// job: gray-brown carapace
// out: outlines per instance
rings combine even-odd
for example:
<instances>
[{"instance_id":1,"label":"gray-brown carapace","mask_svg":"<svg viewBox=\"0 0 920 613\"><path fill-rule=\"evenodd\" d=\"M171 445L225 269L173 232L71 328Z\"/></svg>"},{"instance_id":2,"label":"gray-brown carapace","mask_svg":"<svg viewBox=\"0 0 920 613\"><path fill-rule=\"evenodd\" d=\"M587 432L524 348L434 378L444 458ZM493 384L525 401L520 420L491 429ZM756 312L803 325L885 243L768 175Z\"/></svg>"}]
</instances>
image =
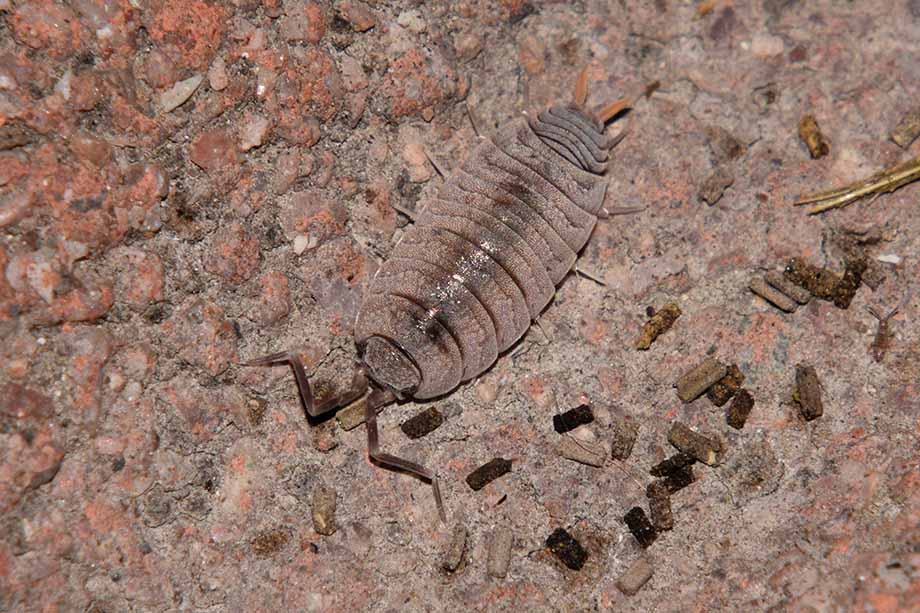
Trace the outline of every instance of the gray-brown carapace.
<instances>
[{"instance_id":1,"label":"gray-brown carapace","mask_svg":"<svg viewBox=\"0 0 920 613\"><path fill-rule=\"evenodd\" d=\"M279 353L248 363L252 365L290 364L294 371L304 408L313 417L359 397L371 389L364 405L370 457L383 465L411 472L432 482L440 515L445 518L435 473L421 465L380 452L376 416L378 407L397 398L427 399L443 395L484 372L523 335L553 297L555 289L569 271L590 236L604 203L609 152L619 139L605 135L605 125L629 105L624 99L593 112L586 110L587 83L584 71L576 84L573 103L553 106L527 119L522 117L500 128L493 139L485 139L447 179L434 199L421 203L417 219L398 242L367 288L354 326L359 365L351 391L317 405L299 357L292 353Z\"/></svg>"}]
</instances>

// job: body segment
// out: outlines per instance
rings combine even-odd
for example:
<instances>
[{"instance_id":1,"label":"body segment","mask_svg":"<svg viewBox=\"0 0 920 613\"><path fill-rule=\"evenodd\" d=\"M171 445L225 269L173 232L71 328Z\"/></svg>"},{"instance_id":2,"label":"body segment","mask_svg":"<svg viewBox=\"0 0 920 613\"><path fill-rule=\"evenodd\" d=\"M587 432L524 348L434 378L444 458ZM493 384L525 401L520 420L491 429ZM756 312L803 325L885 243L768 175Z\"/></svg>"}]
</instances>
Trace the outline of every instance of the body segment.
<instances>
[{"instance_id":1,"label":"body segment","mask_svg":"<svg viewBox=\"0 0 920 613\"><path fill-rule=\"evenodd\" d=\"M478 376L492 365L499 354L515 343L551 300L556 287L571 268L595 226L607 187L603 176L611 141L604 133L604 125L574 107L557 106L528 121L519 118L502 128L493 140L484 141L448 179L434 199L420 204L421 214L383 264L370 285L356 322L355 339L371 378L400 395L424 399L448 393L460 383Z\"/></svg>"}]
</instances>

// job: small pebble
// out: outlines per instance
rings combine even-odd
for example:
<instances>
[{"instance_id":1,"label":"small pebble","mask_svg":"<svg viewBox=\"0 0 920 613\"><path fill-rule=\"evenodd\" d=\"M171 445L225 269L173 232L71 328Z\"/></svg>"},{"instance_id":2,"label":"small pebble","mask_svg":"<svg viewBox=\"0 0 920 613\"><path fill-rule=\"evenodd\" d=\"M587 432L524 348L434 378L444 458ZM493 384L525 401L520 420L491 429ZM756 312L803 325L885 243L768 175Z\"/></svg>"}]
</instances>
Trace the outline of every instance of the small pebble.
<instances>
[{"instance_id":1,"label":"small pebble","mask_svg":"<svg viewBox=\"0 0 920 613\"><path fill-rule=\"evenodd\" d=\"M728 371L727 366L715 359L710 357L683 374L676 384L678 397L685 403L691 402L701 395L712 385L724 377Z\"/></svg>"},{"instance_id":2,"label":"small pebble","mask_svg":"<svg viewBox=\"0 0 920 613\"><path fill-rule=\"evenodd\" d=\"M650 475L658 477L666 477L688 466L690 466L696 462L695 458L683 452L678 452L654 466L650 469Z\"/></svg>"},{"instance_id":3,"label":"small pebble","mask_svg":"<svg viewBox=\"0 0 920 613\"><path fill-rule=\"evenodd\" d=\"M501 458L495 458L486 464L478 468L466 477L466 481L473 491L479 491L489 483L509 472L512 467L512 461Z\"/></svg>"},{"instance_id":4,"label":"small pebble","mask_svg":"<svg viewBox=\"0 0 920 613\"><path fill-rule=\"evenodd\" d=\"M727 415L727 421L728 425L736 429L742 429L755 404L753 397L745 388L738 392L728 410Z\"/></svg>"},{"instance_id":5,"label":"small pebble","mask_svg":"<svg viewBox=\"0 0 920 613\"><path fill-rule=\"evenodd\" d=\"M650 522L644 511L641 507L633 507L624 517L624 521L630 531L639 543L641 547L647 548L654 542L657 537L657 532Z\"/></svg>"},{"instance_id":6,"label":"small pebble","mask_svg":"<svg viewBox=\"0 0 920 613\"><path fill-rule=\"evenodd\" d=\"M720 443L694 431L680 422L673 423L668 435L669 442L679 450L710 466L716 466L719 462L719 453L722 448Z\"/></svg>"},{"instance_id":7,"label":"small pebble","mask_svg":"<svg viewBox=\"0 0 920 613\"><path fill-rule=\"evenodd\" d=\"M710 206L714 205L722 198L724 191L734 183L735 179L733 172L728 166L723 165L716 168L703 182L699 190L698 197Z\"/></svg>"},{"instance_id":8,"label":"small pebble","mask_svg":"<svg viewBox=\"0 0 920 613\"><path fill-rule=\"evenodd\" d=\"M615 419L611 425L611 456L618 460L626 460L631 454L637 438L639 428L638 424L630 420L620 419Z\"/></svg>"},{"instance_id":9,"label":"small pebble","mask_svg":"<svg viewBox=\"0 0 920 613\"><path fill-rule=\"evenodd\" d=\"M635 345L637 350L645 350L649 349L652 343L662 334L668 331L681 314L681 310L677 304L672 302L667 304L652 315L649 320L643 326Z\"/></svg>"},{"instance_id":10,"label":"small pebble","mask_svg":"<svg viewBox=\"0 0 920 613\"><path fill-rule=\"evenodd\" d=\"M667 484L660 481L654 481L647 486L646 494L648 499L651 521L655 529L659 531L669 530L673 528L674 524L670 498L670 494Z\"/></svg>"},{"instance_id":11,"label":"small pebble","mask_svg":"<svg viewBox=\"0 0 920 613\"><path fill-rule=\"evenodd\" d=\"M917 137L920 136L920 106L904 115L896 127L891 134L891 139L899 146L904 149L910 146Z\"/></svg>"},{"instance_id":12,"label":"small pebble","mask_svg":"<svg viewBox=\"0 0 920 613\"><path fill-rule=\"evenodd\" d=\"M587 552L577 540L573 537L563 528L557 528L546 540L546 547L559 558L559 560L569 568L573 570L579 570L583 567L588 556Z\"/></svg>"},{"instance_id":13,"label":"small pebble","mask_svg":"<svg viewBox=\"0 0 920 613\"><path fill-rule=\"evenodd\" d=\"M727 374L707 390L707 396L714 405L721 407L737 393L746 378L735 363L728 366Z\"/></svg>"},{"instance_id":14,"label":"small pebble","mask_svg":"<svg viewBox=\"0 0 920 613\"><path fill-rule=\"evenodd\" d=\"M628 596L635 595L653 575L653 568L647 559L643 557L634 562L630 568L617 579L616 584L617 588L624 594Z\"/></svg>"},{"instance_id":15,"label":"small pebble","mask_svg":"<svg viewBox=\"0 0 920 613\"><path fill-rule=\"evenodd\" d=\"M793 398L799 405L801 415L806 421L810 421L822 416L824 411L821 393L821 386L814 367L800 364L796 366L796 386L794 391Z\"/></svg>"},{"instance_id":16,"label":"small pebble","mask_svg":"<svg viewBox=\"0 0 920 613\"><path fill-rule=\"evenodd\" d=\"M449 572L453 572L457 570L462 562L465 551L468 534L467 527L459 523L454 526L450 543L445 551L442 563L442 568Z\"/></svg>"},{"instance_id":17,"label":"small pebble","mask_svg":"<svg viewBox=\"0 0 920 613\"><path fill-rule=\"evenodd\" d=\"M317 484L313 491L312 504L311 512L315 531L320 534L325 535L332 535L336 530L335 518L336 504L336 494L335 490L322 484Z\"/></svg>"},{"instance_id":18,"label":"small pebble","mask_svg":"<svg viewBox=\"0 0 920 613\"><path fill-rule=\"evenodd\" d=\"M505 526L498 526L491 535L491 543L488 554L487 565L487 571L489 576L497 578L503 578L506 576L510 562L513 537L511 530Z\"/></svg>"},{"instance_id":19,"label":"small pebble","mask_svg":"<svg viewBox=\"0 0 920 613\"><path fill-rule=\"evenodd\" d=\"M594 421L594 415L590 406L585 403L564 413L553 416L553 425L556 432L562 434L573 430L579 426L590 423Z\"/></svg>"},{"instance_id":20,"label":"small pebble","mask_svg":"<svg viewBox=\"0 0 920 613\"><path fill-rule=\"evenodd\" d=\"M404 422L400 427L407 437L411 439L415 439L420 438L432 432L444 423L444 418L440 411L434 407L430 407Z\"/></svg>"},{"instance_id":21,"label":"small pebble","mask_svg":"<svg viewBox=\"0 0 920 613\"><path fill-rule=\"evenodd\" d=\"M598 467L602 467L606 459L606 451L603 445L596 443L584 442L576 440L570 436L563 436L557 445L557 453L563 457L583 464Z\"/></svg>"},{"instance_id":22,"label":"small pebble","mask_svg":"<svg viewBox=\"0 0 920 613\"><path fill-rule=\"evenodd\" d=\"M365 396L348 405L336 413L336 418L340 427L344 430L349 431L364 423L365 419L366 401L367 397ZM377 408L378 415L386 405Z\"/></svg>"},{"instance_id":23,"label":"small pebble","mask_svg":"<svg viewBox=\"0 0 920 613\"><path fill-rule=\"evenodd\" d=\"M749 289L781 310L788 312L794 312L797 308L798 304L788 296L767 283L763 278L757 277L749 281Z\"/></svg>"},{"instance_id":24,"label":"small pebble","mask_svg":"<svg viewBox=\"0 0 920 613\"><path fill-rule=\"evenodd\" d=\"M811 300L812 296L807 290L792 283L781 274L775 271L771 271L764 276L764 280L769 284L781 292L801 305L805 305Z\"/></svg>"},{"instance_id":25,"label":"small pebble","mask_svg":"<svg viewBox=\"0 0 920 613\"><path fill-rule=\"evenodd\" d=\"M187 79L175 83L172 88L162 93L160 97L160 108L165 113L170 112L180 106L189 99L199 86L203 79L203 75L195 75Z\"/></svg>"},{"instance_id":26,"label":"small pebble","mask_svg":"<svg viewBox=\"0 0 920 613\"><path fill-rule=\"evenodd\" d=\"M829 145L822 134L814 116L810 115L805 115L800 119L798 130L801 139L806 145L813 160L829 155Z\"/></svg>"}]
</instances>

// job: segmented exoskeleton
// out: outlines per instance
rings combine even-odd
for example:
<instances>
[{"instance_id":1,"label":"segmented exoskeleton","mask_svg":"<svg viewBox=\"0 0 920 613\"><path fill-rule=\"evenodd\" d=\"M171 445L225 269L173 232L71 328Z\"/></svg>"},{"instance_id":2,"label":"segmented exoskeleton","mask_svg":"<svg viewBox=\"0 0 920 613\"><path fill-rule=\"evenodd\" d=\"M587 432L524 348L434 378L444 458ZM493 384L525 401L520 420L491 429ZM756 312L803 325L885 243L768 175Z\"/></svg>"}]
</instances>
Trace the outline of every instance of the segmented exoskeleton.
<instances>
[{"instance_id":1,"label":"segmented exoskeleton","mask_svg":"<svg viewBox=\"0 0 920 613\"><path fill-rule=\"evenodd\" d=\"M627 107L625 99L593 113L585 111L586 80L583 72L576 86L573 104L553 106L531 118L515 120L501 128L492 140L485 139L448 178L435 197L419 206L421 213L379 269L366 292L356 320L355 336L361 368L376 386L367 401L365 412L371 457L381 463L417 474L433 482L439 510L444 517L435 474L422 466L378 451L376 408L395 397L425 399L443 395L485 371L522 336L552 298L557 285L570 270L594 228L605 197L608 153L618 140L605 135L605 123ZM310 415L317 415L340 405L334 400L315 406L307 378L296 354L281 353L250 363L264 365L288 361L294 369L304 405ZM360 371L348 398L361 395L368 382Z\"/></svg>"}]
</instances>

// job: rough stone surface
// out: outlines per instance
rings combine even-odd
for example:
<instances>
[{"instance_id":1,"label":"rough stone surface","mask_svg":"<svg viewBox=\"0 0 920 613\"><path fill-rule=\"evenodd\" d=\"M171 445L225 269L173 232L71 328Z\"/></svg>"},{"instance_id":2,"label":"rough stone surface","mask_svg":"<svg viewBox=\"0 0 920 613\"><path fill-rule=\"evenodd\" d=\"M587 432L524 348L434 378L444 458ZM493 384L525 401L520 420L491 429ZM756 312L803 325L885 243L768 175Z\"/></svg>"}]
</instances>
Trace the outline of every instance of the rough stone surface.
<instances>
[{"instance_id":1,"label":"rough stone surface","mask_svg":"<svg viewBox=\"0 0 920 613\"><path fill-rule=\"evenodd\" d=\"M903 149L888 137L920 99L920 3L770 0L754 2L625 2L233 0L0 0L0 609L9 611L510 610L654 610L669 602L690 610L911 610L919 598L920 478L916 457L920 385L920 292L918 184L811 218L790 203L801 194L847 184L919 153L917 140ZM454 168L495 127L545 103L570 100L575 78L586 65L591 106L628 96L636 99L608 176L607 209L646 207L599 222L577 265L604 285L571 274L533 328L490 370L437 403L449 417L431 436L409 441L398 425L426 407L407 401L379 414L382 449L437 469L450 523L439 524L429 484L367 461L365 428L322 430L304 418L289 367L248 368L239 363L283 349L301 352L308 370L349 377L355 355L350 329L367 281L404 231L407 211L441 184L429 162L410 168L402 152L413 141L444 170ZM676 525L652 544L656 576L627 600L615 583L636 558L637 546L620 519L635 505L644 505L648 469L672 453L665 439L672 420L722 437L729 448L724 464L667 476ZM829 230L852 231L885 274L857 289L846 311L816 299L787 316L752 299L746 282L797 257L842 274L846 262L824 237ZM630 457L597 470L555 456L551 416L583 402L595 407L597 439L605 444L613 420L626 418L641 427ZM742 369L758 404L739 432L704 398L682 405L670 387L686 367L714 353ZM795 364L812 364L820 375L825 416L805 424L790 399ZM684 314L647 352L632 349L648 308L674 302ZM567 526L591 555L577 574L560 565L543 545L556 526ZM518 553L501 581L487 577L488 542L497 523L512 528ZM310 511L312 490L320 479L338 491L335 535L316 534ZM871 357L876 322L865 306L887 313L905 297L883 362ZM513 459L515 470L474 493L464 477L493 456ZM469 529L464 565L447 577L438 559L460 520ZM831 147L827 156L813 160L798 136L799 118L813 114ZM702 180L727 163L735 182L711 208L696 199ZM207 75L187 100L167 114L160 111L161 94L194 75Z\"/></svg>"}]
</instances>

